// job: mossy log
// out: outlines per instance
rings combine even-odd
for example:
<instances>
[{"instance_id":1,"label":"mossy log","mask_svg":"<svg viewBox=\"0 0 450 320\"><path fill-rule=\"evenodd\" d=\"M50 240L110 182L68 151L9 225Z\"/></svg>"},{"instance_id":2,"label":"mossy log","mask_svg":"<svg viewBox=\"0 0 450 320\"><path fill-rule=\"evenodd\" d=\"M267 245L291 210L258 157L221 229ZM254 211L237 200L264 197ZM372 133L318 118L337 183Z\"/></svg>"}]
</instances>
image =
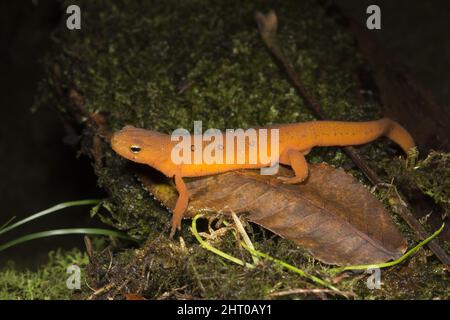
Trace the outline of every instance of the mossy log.
<instances>
[{"instance_id":1,"label":"mossy log","mask_svg":"<svg viewBox=\"0 0 450 320\"><path fill-rule=\"evenodd\" d=\"M54 48L46 59L47 77L42 83L37 106L52 106L60 114L68 129L66 140L92 159L99 185L107 191L110 213L102 215L103 220L133 236L149 239L139 250L130 249L115 255L110 269L106 270L101 262L110 259L109 255L100 253L89 268L91 279L96 287L109 287L93 298L125 297L125 293L137 293L149 298L269 298L275 290L313 286L297 276L268 265L256 270L246 270L239 266L225 264L217 257L199 247L184 224L181 234L185 241L180 245L166 239L170 214L140 186L127 161L114 154L109 145L108 135L126 124L166 132L182 127L192 131L193 120L202 120L204 128L212 127L221 129L313 120L313 115L269 55L259 37L254 18L254 12L275 9L280 19L279 37L288 56L304 82L330 118L341 120L364 120L382 117L379 99L372 94L362 94L368 90L357 75L368 68L364 58L355 46L352 34L322 7L314 1L163 1L130 2L126 1L70 1L82 9L82 30L68 31L63 23L54 36ZM400 268L386 274L384 289L372 293L365 287L365 281L351 279L340 284L342 290L355 290L358 298L373 297L449 297L446 275L437 261L426 264L419 256L404 270ZM260 240L259 249L299 266L312 273L319 272L327 278L327 269L293 244L260 231L253 235ZM384 164L396 154L387 141L382 140L364 148L363 155L386 181L393 179L380 164ZM349 160L336 148L313 150L308 159L313 162L326 161L349 170L363 182L368 182ZM231 236L225 237L217 246L241 256Z\"/></svg>"}]
</instances>

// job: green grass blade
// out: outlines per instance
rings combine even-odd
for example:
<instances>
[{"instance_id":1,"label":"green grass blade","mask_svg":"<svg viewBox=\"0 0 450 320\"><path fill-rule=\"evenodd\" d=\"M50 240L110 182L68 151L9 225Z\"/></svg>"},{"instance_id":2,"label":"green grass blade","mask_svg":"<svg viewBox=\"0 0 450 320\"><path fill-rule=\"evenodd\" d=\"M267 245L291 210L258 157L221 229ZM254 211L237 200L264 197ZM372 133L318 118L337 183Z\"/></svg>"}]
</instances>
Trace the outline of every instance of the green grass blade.
<instances>
[{"instance_id":1,"label":"green grass blade","mask_svg":"<svg viewBox=\"0 0 450 320\"><path fill-rule=\"evenodd\" d=\"M402 262L414 254L422 247L431 241L441 233L445 226L445 222L442 226L429 237L424 240L403 255L399 258L393 261L378 264L366 265L362 265L348 266L331 269L331 272L334 274L340 273L347 270L366 270L370 268L384 268L394 266Z\"/></svg>"},{"instance_id":2,"label":"green grass blade","mask_svg":"<svg viewBox=\"0 0 450 320\"><path fill-rule=\"evenodd\" d=\"M348 297L346 293L342 292L337 288L330 283L315 276L307 274L302 270L288 263L278 259L274 258L269 255L249 247L245 242L239 243L252 255L260 257L275 263L314 282L315 283L326 287L346 297ZM224 258L237 264L251 268L255 268L255 265L249 264L222 251L215 248L202 239L199 233L198 233L196 225L197 219L204 216L201 214L197 214L192 220L192 225L191 230L195 237L198 241L202 247ZM229 223L223 222L227 225Z\"/></svg>"},{"instance_id":3,"label":"green grass blade","mask_svg":"<svg viewBox=\"0 0 450 320\"><path fill-rule=\"evenodd\" d=\"M66 208L75 206L90 205L94 205L98 204L102 200L94 199L87 199L89 200L84 200L67 202L61 203L54 206L45 210L39 212L30 216L11 225L6 227L6 226L11 220L8 221L0 230L0 235L5 233L21 225L46 215Z\"/></svg>"},{"instance_id":4,"label":"green grass blade","mask_svg":"<svg viewBox=\"0 0 450 320\"><path fill-rule=\"evenodd\" d=\"M7 221L0 227L0 231L6 228L16 217L14 216L12 217Z\"/></svg>"},{"instance_id":5,"label":"green grass blade","mask_svg":"<svg viewBox=\"0 0 450 320\"><path fill-rule=\"evenodd\" d=\"M71 228L67 229L61 229L51 230L29 234L6 243L0 246L0 251L2 251L13 246L29 241L36 239L48 237L61 235L78 234L82 234L99 235L110 236L124 239L136 242L137 240L123 233L117 231L104 229L94 228Z\"/></svg>"},{"instance_id":6,"label":"green grass blade","mask_svg":"<svg viewBox=\"0 0 450 320\"><path fill-rule=\"evenodd\" d=\"M275 258L267 254L254 249L249 247L243 242L240 242L242 246L253 255L255 255L277 264L293 272L298 274L303 277L308 279L319 285L326 287L338 293L343 293L339 289L335 287L330 283L315 276L308 274L302 270L284 261Z\"/></svg>"}]
</instances>

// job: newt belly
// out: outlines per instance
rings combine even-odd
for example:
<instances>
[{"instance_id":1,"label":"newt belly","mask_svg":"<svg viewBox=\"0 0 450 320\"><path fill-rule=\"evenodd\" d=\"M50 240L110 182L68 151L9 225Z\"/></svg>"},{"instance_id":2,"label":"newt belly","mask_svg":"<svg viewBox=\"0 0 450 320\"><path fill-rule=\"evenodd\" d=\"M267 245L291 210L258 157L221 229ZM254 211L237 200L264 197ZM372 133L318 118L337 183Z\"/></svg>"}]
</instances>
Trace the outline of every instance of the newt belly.
<instances>
[{"instance_id":1,"label":"newt belly","mask_svg":"<svg viewBox=\"0 0 450 320\"><path fill-rule=\"evenodd\" d=\"M183 154L191 160L196 158L199 145L193 142L200 141L200 149L207 149L213 141L220 147L214 151L214 161L188 161L182 162L174 161L174 150L180 146L179 141L174 141L170 135L148 130L127 126L113 135L111 139L111 144L114 151L126 159L151 166L174 180L179 196L173 211L171 237L181 225L181 221L188 206L189 196L183 177L195 177L216 174L233 170L262 168L272 166L266 160L275 158L282 164L291 166L295 174L293 178L286 180L285 183L300 183L308 177L308 166L305 156L313 147L322 146L343 146L358 145L368 143L382 136L386 136L400 146L406 154L415 144L413 138L401 125L390 119L385 118L375 121L359 122L321 121L276 125L265 128L255 128L253 143L248 132L241 132L244 136L238 134L231 140L224 140L218 144L213 138L206 142L199 136L192 135L187 137L192 144L188 154ZM270 142L277 131L277 147L276 150ZM238 148L239 139L245 143L245 148Z\"/></svg>"}]
</instances>

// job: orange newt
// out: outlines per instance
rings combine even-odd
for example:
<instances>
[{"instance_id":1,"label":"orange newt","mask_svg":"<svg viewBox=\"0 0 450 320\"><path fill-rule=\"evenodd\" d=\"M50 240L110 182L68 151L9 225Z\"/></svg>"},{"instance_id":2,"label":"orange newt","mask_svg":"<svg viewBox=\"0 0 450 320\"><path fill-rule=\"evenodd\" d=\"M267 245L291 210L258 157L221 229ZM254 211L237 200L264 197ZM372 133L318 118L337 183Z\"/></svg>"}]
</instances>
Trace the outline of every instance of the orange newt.
<instances>
[{"instance_id":1,"label":"orange newt","mask_svg":"<svg viewBox=\"0 0 450 320\"><path fill-rule=\"evenodd\" d=\"M285 183L300 183L308 177L308 166L305 156L314 146L341 146L358 145L368 143L382 136L386 136L400 146L406 154L415 144L413 138L400 124L388 118L384 118L379 120L363 122L320 121L277 125L267 127L270 142L270 129L278 129L278 145L279 163L291 166L296 176L286 180ZM176 164L172 159L172 151L177 145L179 141L172 141L170 135L129 126L125 126L121 131L115 132L111 139L111 143L113 150L126 159L151 166L174 180L179 196L173 211L171 232L170 237L181 227L181 221L188 206L189 194L182 177L195 177L216 174L232 170L261 168L271 166L266 162L262 162L259 155L256 162L249 162L248 148L237 150L233 142L234 160L230 162L214 163L182 163ZM245 152L245 163L235 161L241 152ZM270 155L271 144L267 143L265 152ZM227 145L225 141L221 146L226 155ZM202 147L207 146L210 142L202 141ZM246 139L246 147L250 144ZM195 151L193 144L191 153ZM257 130L257 138L259 138L259 131ZM194 139L193 134L189 139Z\"/></svg>"}]
</instances>

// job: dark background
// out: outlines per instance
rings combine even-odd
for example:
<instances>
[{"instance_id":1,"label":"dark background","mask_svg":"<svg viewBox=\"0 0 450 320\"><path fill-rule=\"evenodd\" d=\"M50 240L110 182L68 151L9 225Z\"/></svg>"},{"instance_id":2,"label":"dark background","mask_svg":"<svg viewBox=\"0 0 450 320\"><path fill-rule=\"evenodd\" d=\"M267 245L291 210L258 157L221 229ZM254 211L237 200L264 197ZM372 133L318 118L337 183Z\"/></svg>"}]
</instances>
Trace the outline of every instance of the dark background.
<instances>
[{"instance_id":1,"label":"dark background","mask_svg":"<svg viewBox=\"0 0 450 320\"><path fill-rule=\"evenodd\" d=\"M0 129L0 197L2 205L0 209L0 226L14 215L18 220L61 202L100 197L101 193L96 187L96 180L88 159L84 157L77 158L76 151L63 143L64 129L56 112L49 108L42 108L32 114L31 109L38 82L44 75L40 62L50 44L50 36L53 29L60 23L63 12L56 1L38 1L36 6L32 1L0 1L0 37L1 41L0 58L0 117L2 125ZM47 238L33 241L0 252L0 268L6 260L11 258L19 265L36 266L45 260L49 250L83 245L83 236L76 235ZM94 221L89 218L89 206L67 209L24 225L0 238L0 243L33 232L62 228L93 226Z\"/></svg>"},{"instance_id":2,"label":"dark background","mask_svg":"<svg viewBox=\"0 0 450 320\"><path fill-rule=\"evenodd\" d=\"M0 117L2 124L0 128L0 199L2 205L0 209L0 226L14 215L19 219L63 201L102 197L104 193L96 187L96 179L88 159L83 157L77 158L76 151L63 143L64 130L57 113L50 109L41 109L34 113L30 111L38 82L44 75L40 61L49 48L51 31L64 21L65 12L56 0L37 1L0 1ZM337 4L341 6L355 19L365 23L367 5L378 4L382 12L382 30L374 32L383 46L407 66L435 95L438 101L446 107L450 106L450 1L441 0L423 1L389 0L377 1L355 0L338 0ZM0 252L0 268L8 258L15 260L19 266L34 267L46 260L48 250L83 246L82 236L66 236L37 240ZM50 229L76 227L87 227L99 224L89 218L88 207L69 209L19 228L0 238L0 243L24 234Z\"/></svg>"}]
</instances>

